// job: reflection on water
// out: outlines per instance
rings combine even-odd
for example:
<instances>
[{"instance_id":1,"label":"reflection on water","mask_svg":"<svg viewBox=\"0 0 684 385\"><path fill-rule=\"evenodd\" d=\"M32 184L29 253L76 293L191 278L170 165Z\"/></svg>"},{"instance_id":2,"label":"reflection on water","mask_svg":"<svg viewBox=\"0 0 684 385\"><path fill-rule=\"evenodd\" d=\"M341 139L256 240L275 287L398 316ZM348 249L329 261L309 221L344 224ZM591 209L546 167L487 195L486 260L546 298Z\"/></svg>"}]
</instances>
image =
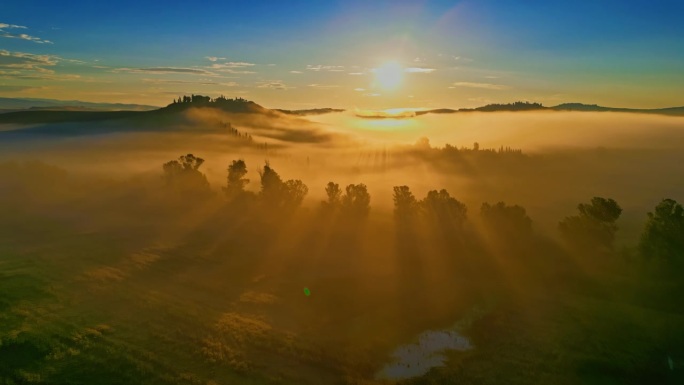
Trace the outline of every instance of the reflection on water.
<instances>
[{"instance_id":1,"label":"reflection on water","mask_svg":"<svg viewBox=\"0 0 684 385\"><path fill-rule=\"evenodd\" d=\"M428 372L431 368L443 365L446 359L443 353L447 350L458 350L463 351L473 348L469 340L454 330L442 330L438 331L428 331L421 334L416 343L404 345L399 347L393 352L392 356L394 360L383 368L377 375L378 378L384 379L399 380L420 376Z\"/></svg>"}]
</instances>

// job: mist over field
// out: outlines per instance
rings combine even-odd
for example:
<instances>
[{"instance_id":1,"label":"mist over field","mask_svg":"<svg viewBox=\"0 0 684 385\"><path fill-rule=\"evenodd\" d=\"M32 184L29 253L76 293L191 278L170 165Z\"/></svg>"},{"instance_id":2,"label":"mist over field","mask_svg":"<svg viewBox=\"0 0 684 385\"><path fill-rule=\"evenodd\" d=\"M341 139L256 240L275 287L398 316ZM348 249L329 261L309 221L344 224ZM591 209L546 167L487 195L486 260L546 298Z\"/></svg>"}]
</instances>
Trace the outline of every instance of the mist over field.
<instances>
[{"instance_id":1,"label":"mist over field","mask_svg":"<svg viewBox=\"0 0 684 385\"><path fill-rule=\"evenodd\" d=\"M491 375L478 365L511 365L507 377L524 384L543 361L548 368L540 378L578 382L599 380L607 369L619 380L652 378L677 381L679 373L668 372L662 357L680 360L682 343L679 268L678 201L684 199L684 181L681 177L684 118L633 113L563 112L557 111L429 114L407 118L361 118L350 112L300 116L254 107L250 113L189 105L111 119L78 121L78 115L5 115L0 134L0 191L3 300L1 357L15 357L0 364L1 373L16 383L27 381L51 383L97 382L212 383L419 383L457 379L477 384ZM627 349L614 358L596 345ZM657 221L673 221L674 233L664 233ZM651 336L637 343L629 341L635 334ZM228 101L240 107L247 101Z\"/></svg>"}]
</instances>

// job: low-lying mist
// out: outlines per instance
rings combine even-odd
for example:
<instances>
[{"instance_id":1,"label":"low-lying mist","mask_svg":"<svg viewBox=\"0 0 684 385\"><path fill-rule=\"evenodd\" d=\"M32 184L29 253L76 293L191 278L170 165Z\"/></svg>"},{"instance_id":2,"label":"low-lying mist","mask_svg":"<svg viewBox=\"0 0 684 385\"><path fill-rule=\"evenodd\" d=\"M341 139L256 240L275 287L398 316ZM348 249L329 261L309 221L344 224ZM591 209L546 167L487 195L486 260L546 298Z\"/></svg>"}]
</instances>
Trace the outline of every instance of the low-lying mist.
<instances>
[{"instance_id":1,"label":"low-lying mist","mask_svg":"<svg viewBox=\"0 0 684 385\"><path fill-rule=\"evenodd\" d=\"M15 382L38 378L50 383L78 383L107 374L118 381L181 384L199 383L378 384L425 375L438 383L455 378L488 379L481 366L512 365L511 374L527 362L545 362L549 383L572 376L591 380L608 370L621 380L653 375L651 352L679 354L682 342L678 286L647 275L659 265L635 262L644 245L665 256L680 250L662 246L658 225L647 214L665 198L683 201L684 119L639 114L532 112L429 115L404 119L365 119L342 112L304 118L274 112L243 114L196 108L155 118L0 127L0 293L11 293L0 301L0 358L22 352L7 371ZM620 372L605 361L605 346L621 351ZM628 344L624 334L650 336ZM663 200L659 213L675 206ZM651 238L642 236L650 219Z\"/></svg>"},{"instance_id":2,"label":"low-lying mist","mask_svg":"<svg viewBox=\"0 0 684 385\"><path fill-rule=\"evenodd\" d=\"M684 156L678 147L684 140L684 122L681 118L630 113L522 112L431 114L405 119L364 119L349 113L334 113L304 118L279 114L241 114L201 108L188 110L172 124L167 121L73 123L22 128L6 131L0 141L0 160L37 160L78 173L85 173L103 178L125 178L143 175L154 179L160 175L162 164L189 152L206 160L202 170L216 191L224 185L227 165L234 159L244 159L248 165L249 190L258 191L258 171L267 160L284 177L302 180L310 189L303 205L314 206L324 197L324 187L330 180L340 184L365 183L373 198L373 210L388 210L392 207L391 192L394 185L408 185L420 197L430 190L445 188L460 200L476 208L483 202L503 200L524 205L542 227L553 229L558 218L573 209L577 202L595 195L614 197L629 209L625 217L641 218L652 205L664 197L684 196L684 180L674 177ZM481 152L457 150L474 148L476 142ZM487 149L511 151L498 154L490 153ZM99 132L98 127L108 127L107 132Z\"/></svg>"}]
</instances>

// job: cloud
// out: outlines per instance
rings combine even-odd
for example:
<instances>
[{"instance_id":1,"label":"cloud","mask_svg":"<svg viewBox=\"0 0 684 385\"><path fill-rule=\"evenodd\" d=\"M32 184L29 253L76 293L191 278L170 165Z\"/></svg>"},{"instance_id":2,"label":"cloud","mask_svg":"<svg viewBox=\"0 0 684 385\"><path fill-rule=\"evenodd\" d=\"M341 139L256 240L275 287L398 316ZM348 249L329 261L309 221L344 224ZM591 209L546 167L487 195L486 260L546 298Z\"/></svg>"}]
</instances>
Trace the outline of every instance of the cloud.
<instances>
[{"instance_id":1,"label":"cloud","mask_svg":"<svg viewBox=\"0 0 684 385\"><path fill-rule=\"evenodd\" d=\"M314 84L309 84L308 86L310 87L324 89L337 88L340 86L336 85L332 85Z\"/></svg>"},{"instance_id":2,"label":"cloud","mask_svg":"<svg viewBox=\"0 0 684 385\"><path fill-rule=\"evenodd\" d=\"M213 62L215 62L220 59L224 59L226 58L221 58L213 56L206 56L205 58L210 61Z\"/></svg>"},{"instance_id":3,"label":"cloud","mask_svg":"<svg viewBox=\"0 0 684 385\"><path fill-rule=\"evenodd\" d=\"M27 27L18 25L4 23L0 23L0 29L10 29L14 28L15 29L27 29Z\"/></svg>"},{"instance_id":4,"label":"cloud","mask_svg":"<svg viewBox=\"0 0 684 385\"><path fill-rule=\"evenodd\" d=\"M362 92L366 90L363 88L355 88L354 91Z\"/></svg>"},{"instance_id":5,"label":"cloud","mask_svg":"<svg viewBox=\"0 0 684 385\"><path fill-rule=\"evenodd\" d=\"M307 65L306 69L308 70L315 71L319 71L338 72L343 72L345 67L344 66L330 65Z\"/></svg>"},{"instance_id":6,"label":"cloud","mask_svg":"<svg viewBox=\"0 0 684 385\"><path fill-rule=\"evenodd\" d=\"M151 67L149 68L118 68L112 71L115 72L141 73L162 74L172 74L176 73L185 74L208 75L208 76L215 75L214 73L207 71L203 69L193 68L169 67Z\"/></svg>"},{"instance_id":7,"label":"cloud","mask_svg":"<svg viewBox=\"0 0 684 385\"><path fill-rule=\"evenodd\" d=\"M432 68L408 67L410 68L405 68L405 70L404 71L408 73L430 73L436 71L436 69Z\"/></svg>"},{"instance_id":8,"label":"cloud","mask_svg":"<svg viewBox=\"0 0 684 385\"><path fill-rule=\"evenodd\" d=\"M36 37L25 34L13 34L3 31L0 30L0 37L10 38L14 38L26 40L41 44L53 44L53 42Z\"/></svg>"},{"instance_id":9,"label":"cloud","mask_svg":"<svg viewBox=\"0 0 684 385\"><path fill-rule=\"evenodd\" d=\"M45 73L54 73L54 71L44 67L50 67L54 66L58 63L59 57L48 55L41 55L19 52L11 52L6 50L0 49L0 69L9 69L17 71L21 71Z\"/></svg>"},{"instance_id":10,"label":"cloud","mask_svg":"<svg viewBox=\"0 0 684 385\"><path fill-rule=\"evenodd\" d=\"M352 72L347 74L357 76L360 75L364 75L364 73L360 72Z\"/></svg>"},{"instance_id":11,"label":"cloud","mask_svg":"<svg viewBox=\"0 0 684 385\"><path fill-rule=\"evenodd\" d=\"M475 88L493 90L502 90L510 88L504 85L503 85L487 83L465 82L455 82L452 86L458 87L462 87Z\"/></svg>"},{"instance_id":12,"label":"cloud","mask_svg":"<svg viewBox=\"0 0 684 385\"><path fill-rule=\"evenodd\" d=\"M9 77L16 79L33 80L56 80L60 81L67 80L82 80L80 75L72 74L63 74L45 73L47 74L29 75L14 75Z\"/></svg>"},{"instance_id":13,"label":"cloud","mask_svg":"<svg viewBox=\"0 0 684 385\"><path fill-rule=\"evenodd\" d=\"M210 68L220 69L221 68L236 68L251 67L256 65L254 63L244 62L227 62L225 63L219 63L213 64Z\"/></svg>"},{"instance_id":14,"label":"cloud","mask_svg":"<svg viewBox=\"0 0 684 385\"><path fill-rule=\"evenodd\" d=\"M27 27L23 26L5 23L0 23L0 37L20 39L30 41L41 44L53 44L53 42L23 33L15 34L5 31L5 29L27 29Z\"/></svg>"},{"instance_id":15,"label":"cloud","mask_svg":"<svg viewBox=\"0 0 684 385\"><path fill-rule=\"evenodd\" d=\"M43 89L43 87L22 86L12 85L0 85L0 92L16 92L31 91Z\"/></svg>"},{"instance_id":16,"label":"cloud","mask_svg":"<svg viewBox=\"0 0 684 385\"><path fill-rule=\"evenodd\" d=\"M300 71L292 70L288 72L291 72L289 73L296 74L302 74L302 72Z\"/></svg>"},{"instance_id":17,"label":"cloud","mask_svg":"<svg viewBox=\"0 0 684 385\"><path fill-rule=\"evenodd\" d=\"M244 70L255 65L254 63L240 62L228 62L226 63L215 63L210 66L206 68L219 72L229 73L234 74L252 74L256 72L252 71Z\"/></svg>"},{"instance_id":18,"label":"cloud","mask_svg":"<svg viewBox=\"0 0 684 385\"><path fill-rule=\"evenodd\" d=\"M261 82L257 83L257 87L260 88L266 88L278 90L285 90L293 88L293 87L286 86L282 81L278 80L272 80L274 81L269 81Z\"/></svg>"},{"instance_id":19,"label":"cloud","mask_svg":"<svg viewBox=\"0 0 684 385\"><path fill-rule=\"evenodd\" d=\"M365 93L367 94L363 94L363 96L374 97L381 96L381 94L377 93Z\"/></svg>"},{"instance_id":20,"label":"cloud","mask_svg":"<svg viewBox=\"0 0 684 385\"><path fill-rule=\"evenodd\" d=\"M161 79L142 79L142 81L146 83L159 84L189 84L208 85L237 86L237 83L234 82L222 83L210 81L189 81L183 80Z\"/></svg>"}]
</instances>

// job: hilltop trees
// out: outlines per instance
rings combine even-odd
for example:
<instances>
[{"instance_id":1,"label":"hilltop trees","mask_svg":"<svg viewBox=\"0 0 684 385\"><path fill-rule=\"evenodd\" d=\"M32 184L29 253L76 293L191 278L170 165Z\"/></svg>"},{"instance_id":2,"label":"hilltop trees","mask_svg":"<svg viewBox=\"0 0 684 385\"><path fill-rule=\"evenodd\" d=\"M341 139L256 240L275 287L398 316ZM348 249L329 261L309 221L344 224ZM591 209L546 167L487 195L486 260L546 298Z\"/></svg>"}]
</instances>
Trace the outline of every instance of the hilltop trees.
<instances>
[{"instance_id":1,"label":"hilltop trees","mask_svg":"<svg viewBox=\"0 0 684 385\"><path fill-rule=\"evenodd\" d=\"M578 204L579 215L567 217L559 223L559 229L563 237L572 245L582 249L586 249L601 248L605 250L612 250L614 240L617 227L615 223L621 214L622 208L612 199L608 199L600 197L594 197L589 204Z\"/></svg>"},{"instance_id":2,"label":"hilltop trees","mask_svg":"<svg viewBox=\"0 0 684 385\"><path fill-rule=\"evenodd\" d=\"M647 222L639 244L639 249L644 256L652 258L657 258L669 263L680 263L684 262L684 208L674 200L670 199L663 199L655 208L654 212L649 212Z\"/></svg>"}]
</instances>

